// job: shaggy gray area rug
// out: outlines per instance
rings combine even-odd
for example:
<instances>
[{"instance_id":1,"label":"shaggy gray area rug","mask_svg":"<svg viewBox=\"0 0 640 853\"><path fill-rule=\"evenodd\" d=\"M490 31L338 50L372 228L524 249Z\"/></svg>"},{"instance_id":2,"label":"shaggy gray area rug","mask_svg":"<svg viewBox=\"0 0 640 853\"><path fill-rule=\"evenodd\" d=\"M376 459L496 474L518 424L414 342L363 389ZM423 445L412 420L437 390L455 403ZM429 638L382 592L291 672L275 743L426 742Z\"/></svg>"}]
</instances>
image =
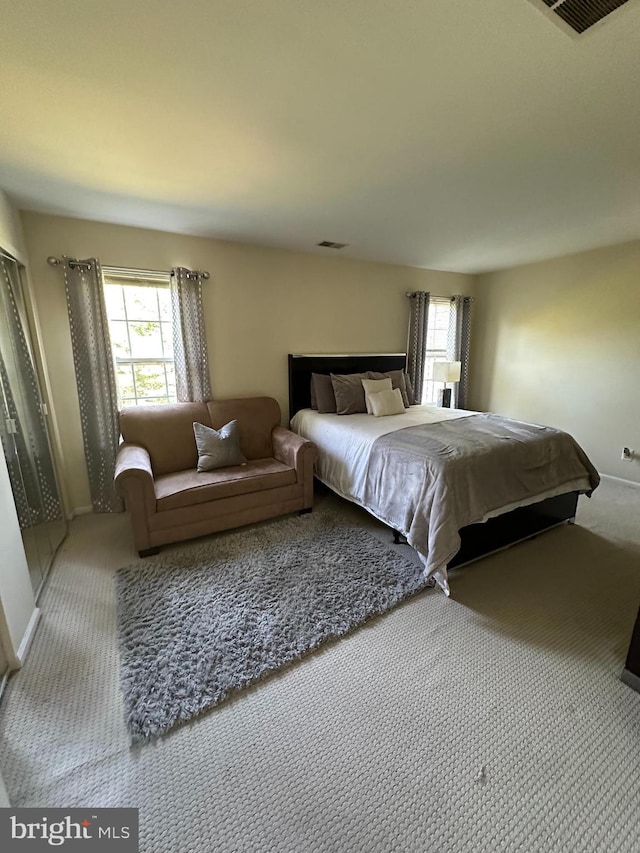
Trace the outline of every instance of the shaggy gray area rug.
<instances>
[{"instance_id":1,"label":"shaggy gray area rug","mask_svg":"<svg viewBox=\"0 0 640 853\"><path fill-rule=\"evenodd\" d=\"M127 723L134 742L150 739L214 706L235 691L253 683L327 641L339 637L427 585L420 567L361 528L346 526L326 516L308 515L285 519L256 528L223 535L119 570L116 577L117 615L121 654L121 678Z\"/></svg>"}]
</instances>

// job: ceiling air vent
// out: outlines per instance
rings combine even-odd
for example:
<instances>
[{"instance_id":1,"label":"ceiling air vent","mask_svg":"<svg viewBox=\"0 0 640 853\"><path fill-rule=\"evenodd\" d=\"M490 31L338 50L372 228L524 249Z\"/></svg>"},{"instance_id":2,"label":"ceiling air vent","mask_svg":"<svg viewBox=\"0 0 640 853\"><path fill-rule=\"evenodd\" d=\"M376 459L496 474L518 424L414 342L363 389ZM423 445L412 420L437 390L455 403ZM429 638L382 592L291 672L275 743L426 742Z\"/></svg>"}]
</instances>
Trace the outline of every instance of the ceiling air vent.
<instances>
[{"instance_id":1,"label":"ceiling air vent","mask_svg":"<svg viewBox=\"0 0 640 853\"><path fill-rule=\"evenodd\" d=\"M336 249L340 249L345 248L348 244L330 241L322 241L315 245L320 247L324 247Z\"/></svg>"},{"instance_id":2,"label":"ceiling air vent","mask_svg":"<svg viewBox=\"0 0 640 853\"><path fill-rule=\"evenodd\" d=\"M538 8L542 7L546 14L547 9L556 16L575 33L581 34L592 27L618 8L626 4L630 0L531 0ZM563 25L556 18L557 24Z\"/></svg>"}]
</instances>

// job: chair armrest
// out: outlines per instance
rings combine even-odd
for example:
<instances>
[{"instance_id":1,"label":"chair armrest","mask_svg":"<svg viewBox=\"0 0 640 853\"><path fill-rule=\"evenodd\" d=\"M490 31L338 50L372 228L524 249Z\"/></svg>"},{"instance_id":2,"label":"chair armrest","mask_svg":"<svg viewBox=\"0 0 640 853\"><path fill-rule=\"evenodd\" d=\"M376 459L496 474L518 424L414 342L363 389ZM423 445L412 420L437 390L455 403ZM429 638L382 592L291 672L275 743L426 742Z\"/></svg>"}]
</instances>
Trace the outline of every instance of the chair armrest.
<instances>
[{"instance_id":1,"label":"chair armrest","mask_svg":"<svg viewBox=\"0 0 640 853\"><path fill-rule=\"evenodd\" d=\"M295 469L298 474L298 481L301 481L300 475L304 473L304 463L310 459L312 467L316 452L316 447L312 442L281 426L276 426L272 433L272 440L274 457L279 461Z\"/></svg>"},{"instance_id":2,"label":"chair armrest","mask_svg":"<svg viewBox=\"0 0 640 853\"><path fill-rule=\"evenodd\" d=\"M147 519L156 512L156 499L153 474L149 455L146 449L139 445L124 442L120 445L116 459L114 480L116 491L124 500L132 519L136 549L141 550L149 547L149 533Z\"/></svg>"},{"instance_id":3,"label":"chair armrest","mask_svg":"<svg viewBox=\"0 0 640 853\"><path fill-rule=\"evenodd\" d=\"M316 447L314 443L281 426L276 426L272 433L272 440L274 457L279 461L295 469L297 482L303 489L303 508L311 508L313 504L313 471L316 454Z\"/></svg>"},{"instance_id":4,"label":"chair armrest","mask_svg":"<svg viewBox=\"0 0 640 853\"><path fill-rule=\"evenodd\" d=\"M121 496L129 478L133 477L149 484L153 487L153 475L149 453L145 448L139 445L123 442L119 447L116 459L114 478L116 489Z\"/></svg>"}]
</instances>

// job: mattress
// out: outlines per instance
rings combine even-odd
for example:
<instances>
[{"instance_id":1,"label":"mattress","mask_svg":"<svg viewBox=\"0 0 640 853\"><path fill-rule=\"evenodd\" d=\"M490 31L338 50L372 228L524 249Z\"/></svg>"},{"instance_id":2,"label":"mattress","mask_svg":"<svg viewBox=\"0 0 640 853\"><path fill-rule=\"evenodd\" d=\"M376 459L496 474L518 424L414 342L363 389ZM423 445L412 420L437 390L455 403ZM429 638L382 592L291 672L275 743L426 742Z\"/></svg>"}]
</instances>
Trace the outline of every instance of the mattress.
<instances>
[{"instance_id":1,"label":"mattress","mask_svg":"<svg viewBox=\"0 0 640 853\"><path fill-rule=\"evenodd\" d=\"M597 473L575 439L560 430L475 412L426 406L412 406L403 414L379 418L364 414L343 416L302 409L292 419L291 428L317 445L316 477L339 495L363 507L378 519L402 533L421 556L427 577L431 577L449 594L446 565L460 547L459 529L469 524L480 522L515 509L572 491L590 494L599 481Z\"/></svg>"}]
</instances>

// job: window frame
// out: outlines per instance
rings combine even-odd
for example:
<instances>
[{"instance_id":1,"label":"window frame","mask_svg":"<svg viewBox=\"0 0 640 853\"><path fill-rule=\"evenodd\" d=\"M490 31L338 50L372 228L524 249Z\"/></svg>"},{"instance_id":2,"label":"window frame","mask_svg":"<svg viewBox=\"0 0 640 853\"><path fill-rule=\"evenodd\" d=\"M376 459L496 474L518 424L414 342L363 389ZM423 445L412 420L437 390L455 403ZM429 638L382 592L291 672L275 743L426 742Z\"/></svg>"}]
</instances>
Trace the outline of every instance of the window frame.
<instances>
[{"instance_id":1,"label":"window frame","mask_svg":"<svg viewBox=\"0 0 640 853\"><path fill-rule=\"evenodd\" d=\"M129 356L119 356L112 345L112 354L119 407L155 404L166 405L177 402L176 392L171 395L167 366L172 365L175 373L175 357L165 355L165 341L163 333L163 325L170 325L173 335L173 318L168 321L162 319L159 290L164 289L170 290L171 272L119 268L102 266L102 283L105 296L107 287L116 286L123 288L130 287L149 287L155 289L157 312L153 319L131 319L128 314L126 294L122 292L123 318L110 317L106 297L105 304L107 325L110 337L113 335L112 323L125 323ZM140 357L132 355L131 324L145 322L157 323L159 327L162 354L148 357ZM138 393L135 366L158 365L163 367L165 393L145 397ZM122 366L129 366L131 370L131 380L133 387L133 395L124 396L118 381L118 368Z\"/></svg>"},{"instance_id":2,"label":"window frame","mask_svg":"<svg viewBox=\"0 0 640 853\"><path fill-rule=\"evenodd\" d=\"M451 323L451 305L453 301L453 297L431 296L429 302L429 311L427 321L427 333L426 340L428 341L431 324L434 313L432 309L435 305L442 306L446 305L448 314L447 343L445 348L429 348L425 342L424 359L424 366L422 390L422 405L438 405L438 395L442 389L437 387L438 383L432 378L433 364L438 361L449 361L449 330ZM432 390L432 394L427 393Z\"/></svg>"}]
</instances>

